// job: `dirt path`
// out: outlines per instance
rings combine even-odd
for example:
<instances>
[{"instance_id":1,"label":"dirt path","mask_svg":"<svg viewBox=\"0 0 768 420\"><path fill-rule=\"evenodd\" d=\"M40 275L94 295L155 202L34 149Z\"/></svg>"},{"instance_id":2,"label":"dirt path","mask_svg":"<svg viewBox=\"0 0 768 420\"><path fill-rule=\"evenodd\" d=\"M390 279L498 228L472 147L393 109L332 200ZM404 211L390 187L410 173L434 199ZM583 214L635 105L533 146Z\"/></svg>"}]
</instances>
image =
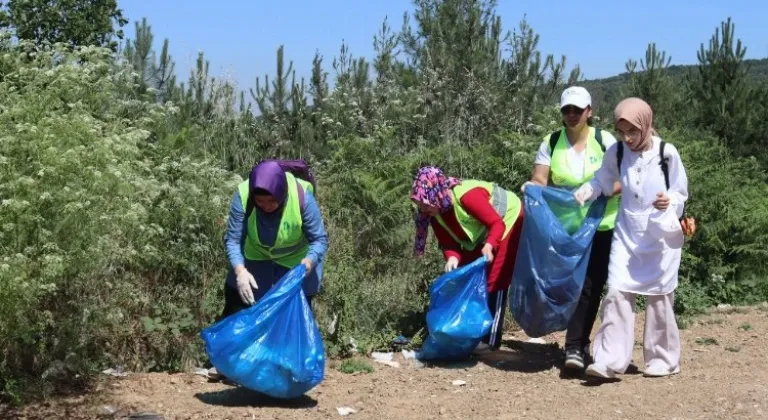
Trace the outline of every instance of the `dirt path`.
<instances>
[{"instance_id":1,"label":"dirt path","mask_svg":"<svg viewBox=\"0 0 768 420\"><path fill-rule=\"evenodd\" d=\"M169 419L313 419L342 418L336 407L350 407L357 411L345 417L351 419L640 419L649 416L654 419L768 419L768 370L765 366L768 343L768 307L722 311L698 318L682 331L683 343L682 374L668 378L645 378L639 373L623 375L621 381L597 386L578 378L561 378L562 359L555 343L562 343L562 333L546 337L547 345L529 343L522 332L510 336L503 350L462 365L414 367L411 360L400 359L401 366L396 368L376 363L374 373L345 374L338 371L334 362L329 365L324 382L299 401L289 402L271 401L244 389L213 382L192 374L136 374L103 382L100 391L83 397L63 399L25 408L21 413L0 412L1 418L124 418L128 414L146 411L158 413ZM642 319L638 319L634 364L642 368ZM110 406L118 411L107 416L104 406ZM454 386L453 380L464 380L466 385Z\"/></svg>"}]
</instances>

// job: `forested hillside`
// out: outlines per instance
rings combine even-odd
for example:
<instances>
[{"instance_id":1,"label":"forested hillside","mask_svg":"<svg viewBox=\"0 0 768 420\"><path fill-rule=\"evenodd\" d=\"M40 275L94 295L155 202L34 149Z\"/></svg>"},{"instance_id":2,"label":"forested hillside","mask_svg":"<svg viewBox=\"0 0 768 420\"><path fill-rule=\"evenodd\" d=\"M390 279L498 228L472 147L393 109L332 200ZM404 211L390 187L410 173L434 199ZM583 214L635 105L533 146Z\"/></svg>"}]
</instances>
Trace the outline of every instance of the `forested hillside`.
<instances>
[{"instance_id":1,"label":"forested hillside","mask_svg":"<svg viewBox=\"0 0 768 420\"><path fill-rule=\"evenodd\" d=\"M579 83L588 89L592 95L595 107L605 108L610 109L613 104L617 103L620 97L617 93L623 89L627 89L629 83L631 79L631 73L627 72L623 72L619 75L598 79L585 80ZM768 82L768 59L745 59L742 64L747 67L746 75L749 80L755 83L759 84ZM675 83L684 83L686 77L694 77L698 70L698 66L690 65L670 65L666 68L667 76Z\"/></svg>"}]
</instances>

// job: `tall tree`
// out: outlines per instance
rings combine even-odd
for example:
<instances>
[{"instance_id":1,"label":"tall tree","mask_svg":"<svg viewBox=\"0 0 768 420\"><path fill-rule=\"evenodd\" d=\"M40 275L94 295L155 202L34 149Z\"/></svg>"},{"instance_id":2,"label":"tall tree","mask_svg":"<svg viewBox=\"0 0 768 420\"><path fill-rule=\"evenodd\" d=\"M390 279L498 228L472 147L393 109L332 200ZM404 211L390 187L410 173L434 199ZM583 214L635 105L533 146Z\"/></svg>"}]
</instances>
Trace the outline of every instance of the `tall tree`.
<instances>
[{"instance_id":1,"label":"tall tree","mask_svg":"<svg viewBox=\"0 0 768 420\"><path fill-rule=\"evenodd\" d=\"M32 40L39 44L45 41L52 42L64 42L75 46L90 45L106 46L116 50L118 45L116 39L123 39L122 27L129 22L124 16L122 9L118 8L117 0L9 0L6 5L1 4L0 27L13 29L18 38Z\"/></svg>"},{"instance_id":2,"label":"tall tree","mask_svg":"<svg viewBox=\"0 0 768 420\"><path fill-rule=\"evenodd\" d=\"M126 41L122 54L132 65L141 78L140 90L142 94L148 88L156 89L156 98L161 102L166 101L171 95L171 90L175 88L176 81L174 73L175 64L169 52L169 39L164 40L163 47L158 61L155 51L152 46L154 38L151 26L147 23L147 19L143 18L141 22L135 22L136 39Z\"/></svg>"},{"instance_id":3,"label":"tall tree","mask_svg":"<svg viewBox=\"0 0 768 420\"><path fill-rule=\"evenodd\" d=\"M641 71L637 72L638 64L637 60L629 59L624 66L629 74L628 95L642 98L649 104L657 115L660 122L666 122L672 115L667 113L673 109L673 97L671 87L671 80L666 73L672 58L667 56L665 51L656 49L656 43L650 43L647 48L645 58L639 61Z\"/></svg>"},{"instance_id":4,"label":"tall tree","mask_svg":"<svg viewBox=\"0 0 768 420\"><path fill-rule=\"evenodd\" d=\"M501 19L495 14L496 0L416 0L414 17L417 27L411 28L409 15L405 16L401 39L403 50L419 77L424 99L424 126L427 131L426 135L433 141L472 143L487 136L489 127L495 126L504 117L498 111L501 97L500 72Z\"/></svg>"},{"instance_id":5,"label":"tall tree","mask_svg":"<svg viewBox=\"0 0 768 420\"><path fill-rule=\"evenodd\" d=\"M282 45L277 49L275 78L270 85L269 75L265 75L263 87L260 82L260 78L256 78L256 84L255 89L250 89L251 98L256 102L260 112L263 115L271 115L282 116L286 114L291 107L292 95L295 85L295 72L293 69L293 62L289 61L287 68L285 68L284 55L284 46Z\"/></svg>"},{"instance_id":6,"label":"tall tree","mask_svg":"<svg viewBox=\"0 0 768 420\"><path fill-rule=\"evenodd\" d=\"M754 132L756 120L754 103L759 103L764 99L755 97L757 90L748 80L749 64L744 62L746 50L741 41L734 36L735 26L730 17L716 30L706 49L703 42L697 55L699 63L695 74L688 78L689 97L695 112L695 123L711 130L727 143L732 149L745 153L752 149L750 134Z\"/></svg>"}]
</instances>

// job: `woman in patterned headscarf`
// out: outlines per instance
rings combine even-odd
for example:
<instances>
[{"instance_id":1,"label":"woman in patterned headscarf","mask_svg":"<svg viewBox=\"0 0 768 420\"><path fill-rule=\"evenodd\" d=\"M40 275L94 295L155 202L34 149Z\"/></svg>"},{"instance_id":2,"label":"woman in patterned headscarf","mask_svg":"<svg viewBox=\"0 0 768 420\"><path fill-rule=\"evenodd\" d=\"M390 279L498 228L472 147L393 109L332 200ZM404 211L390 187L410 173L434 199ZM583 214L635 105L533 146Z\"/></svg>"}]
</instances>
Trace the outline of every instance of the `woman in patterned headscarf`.
<instances>
[{"instance_id":1,"label":"woman in patterned headscarf","mask_svg":"<svg viewBox=\"0 0 768 420\"><path fill-rule=\"evenodd\" d=\"M488 303L490 311L494 318L490 333L480 344L477 350L496 349L500 346L507 294L512 278L523 218L523 211L520 200L517 196L492 183L474 180L462 180L447 176L437 167L428 166L420 169L413 183L410 197L417 207L415 218L416 229L415 254L420 257L424 252L430 224L446 259L445 271L448 272L472 262L482 256L486 256L489 262L487 279Z\"/></svg>"}]
</instances>

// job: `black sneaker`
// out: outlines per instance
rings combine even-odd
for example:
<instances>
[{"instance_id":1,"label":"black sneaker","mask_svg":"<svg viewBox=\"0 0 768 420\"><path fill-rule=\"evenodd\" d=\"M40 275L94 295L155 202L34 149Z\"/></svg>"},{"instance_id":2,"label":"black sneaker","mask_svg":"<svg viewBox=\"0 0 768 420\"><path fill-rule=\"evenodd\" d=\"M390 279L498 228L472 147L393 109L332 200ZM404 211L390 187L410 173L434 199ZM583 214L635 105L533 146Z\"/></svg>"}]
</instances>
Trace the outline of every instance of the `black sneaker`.
<instances>
[{"instance_id":1,"label":"black sneaker","mask_svg":"<svg viewBox=\"0 0 768 420\"><path fill-rule=\"evenodd\" d=\"M578 349L567 349L565 353L565 367L572 369L584 369L585 364L584 361L584 356L582 351Z\"/></svg>"}]
</instances>

